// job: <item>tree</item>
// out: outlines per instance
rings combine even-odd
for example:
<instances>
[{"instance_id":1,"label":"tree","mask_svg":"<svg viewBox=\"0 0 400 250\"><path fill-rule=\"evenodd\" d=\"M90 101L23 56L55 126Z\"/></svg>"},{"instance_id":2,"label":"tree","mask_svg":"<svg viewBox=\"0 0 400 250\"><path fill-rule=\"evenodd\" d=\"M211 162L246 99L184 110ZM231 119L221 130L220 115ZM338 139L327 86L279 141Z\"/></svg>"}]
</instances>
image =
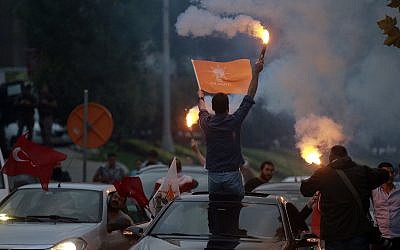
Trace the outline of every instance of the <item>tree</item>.
<instances>
[{"instance_id":1,"label":"tree","mask_svg":"<svg viewBox=\"0 0 400 250\"><path fill-rule=\"evenodd\" d=\"M39 61L38 66L34 71L33 79L37 87L45 83L49 85L59 104L57 117L65 122L69 114L75 106L83 102L83 89L89 89L89 101L99 102L109 108L113 115L115 123L116 134L128 134L133 130L156 122L152 120L158 110L156 106L147 104L152 103L157 104L158 94L150 90L155 86L151 83L147 84L146 72L141 63L144 56L143 49L143 43L151 39L152 30L160 15L161 4L156 0L149 1L105 0L70 0L66 1L40 0L21 0L16 2L15 9L24 23L29 45L39 51Z\"/></svg>"},{"instance_id":2,"label":"tree","mask_svg":"<svg viewBox=\"0 0 400 250\"><path fill-rule=\"evenodd\" d=\"M385 19L383 19L377 22L379 28L383 30L384 34L386 34L387 38L385 39L384 44L388 46L392 46L392 45L397 47L400 48L400 29L396 26L397 22L396 18L395 17L391 17L386 15ZM387 6L391 7L392 8L398 8L400 13L400 0L391 0L391 1Z\"/></svg>"}]
</instances>

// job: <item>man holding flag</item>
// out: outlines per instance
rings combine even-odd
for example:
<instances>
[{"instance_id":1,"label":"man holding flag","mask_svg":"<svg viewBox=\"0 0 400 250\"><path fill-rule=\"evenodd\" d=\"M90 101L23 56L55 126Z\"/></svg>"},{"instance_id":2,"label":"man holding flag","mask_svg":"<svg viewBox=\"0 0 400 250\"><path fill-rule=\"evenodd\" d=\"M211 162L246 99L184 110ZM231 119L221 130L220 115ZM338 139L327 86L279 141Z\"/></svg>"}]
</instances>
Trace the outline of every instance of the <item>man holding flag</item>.
<instances>
[{"instance_id":1,"label":"man holding flag","mask_svg":"<svg viewBox=\"0 0 400 250\"><path fill-rule=\"evenodd\" d=\"M205 92L201 89L198 90L198 97L199 117L200 125L205 135L207 145L206 164L208 171L208 181L210 198L222 193L234 195L238 197L238 199L242 199L244 195L244 189L239 168L244 162L241 150L240 134L243 121L254 103L254 98L258 85L258 79L264 65L263 59L260 58L254 66L250 83L246 95L237 111L229 115L229 101L226 93L235 93L231 92L219 93L215 94L212 100L212 108L215 112L215 115L210 115L207 110L204 98ZM215 74L220 80L229 81L229 75L234 75L240 68L230 72L221 71L225 66L219 66L218 70L210 71L219 74ZM199 85L200 89L202 84L198 79L202 79L194 63L197 78ZM229 87L232 84L225 84ZM240 71L247 71L245 69Z\"/></svg>"}]
</instances>

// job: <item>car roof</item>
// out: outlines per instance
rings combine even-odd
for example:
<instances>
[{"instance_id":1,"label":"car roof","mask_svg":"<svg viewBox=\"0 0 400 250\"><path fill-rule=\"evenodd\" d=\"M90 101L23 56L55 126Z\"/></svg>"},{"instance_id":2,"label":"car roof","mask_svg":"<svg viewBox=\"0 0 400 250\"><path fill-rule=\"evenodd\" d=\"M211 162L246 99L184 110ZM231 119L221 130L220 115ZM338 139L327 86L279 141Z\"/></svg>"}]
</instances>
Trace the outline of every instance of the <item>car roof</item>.
<instances>
[{"instance_id":1,"label":"car roof","mask_svg":"<svg viewBox=\"0 0 400 250\"><path fill-rule=\"evenodd\" d=\"M285 177L285 178L280 181L282 182L301 182L303 180L310 178L310 176L289 176Z\"/></svg>"},{"instance_id":2,"label":"car roof","mask_svg":"<svg viewBox=\"0 0 400 250\"><path fill-rule=\"evenodd\" d=\"M140 174L150 172L167 172L168 170L168 166L163 164L157 164L155 165L151 165L143 168L138 171L137 174ZM206 173L207 171L203 166L197 165L183 165L182 168L182 172L191 172Z\"/></svg>"},{"instance_id":3,"label":"car roof","mask_svg":"<svg viewBox=\"0 0 400 250\"><path fill-rule=\"evenodd\" d=\"M95 183L60 183L60 187L58 183L49 183L48 187L51 188L75 189L89 190L100 191L107 191L111 192L116 190L114 186L109 184ZM18 190L23 189L31 189L42 188L40 183L36 183L34 184L30 184L19 187Z\"/></svg>"},{"instance_id":4,"label":"car roof","mask_svg":"<svg viewBox=\"0 0 400 250\"><path fill-rule=\"evenodd\" d=\"M254 193L250 194L246 194L241 202L250 203L259 203L272 204L276 204L280 202L278 201L284 201L284 197L277 195L268 195L260 193ZM209 197L208 193L204 192L198 192L200 193L186 194L185 194L176 199L176 201L196 201L207 202L209 201ZM231 202L228 200L224 200L224 202ZM236 201L231 200L234 202Z\"/></svg>"},{"instance_id":5,"label":"car roof","mask_svg":"<svg viewBox=\"0 0 400 250\"><path fill-rule=\"evenodd\" d=\"M263 184L255 188L254 191L294 191L299 192L301 183L297 182L280 182L278 183L269 183Z\"/></svg>"}]
</instances>

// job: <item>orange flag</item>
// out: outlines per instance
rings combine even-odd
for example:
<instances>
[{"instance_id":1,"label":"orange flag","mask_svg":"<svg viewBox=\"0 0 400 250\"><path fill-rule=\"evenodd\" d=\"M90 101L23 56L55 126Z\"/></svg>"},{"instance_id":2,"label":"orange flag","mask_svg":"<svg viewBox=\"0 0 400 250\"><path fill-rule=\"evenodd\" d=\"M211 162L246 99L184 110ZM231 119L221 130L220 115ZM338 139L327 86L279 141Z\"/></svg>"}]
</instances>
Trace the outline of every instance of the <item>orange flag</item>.
<instances>
[{"instance_id":1,"label":"orange flag","mask_svg":"<svg viewBox=\"0 0 400 250\"><path fill-rule=\"evenodd\" d=\"M199 87L202 90L209 93L216 93L220 92L228 94L246 94L252 77L252 73L250 61L247 59L240 59L235 61L227 62L216 62L201 60L192 60L192 62L196 76Z\"/></svg>"}]
</instances>

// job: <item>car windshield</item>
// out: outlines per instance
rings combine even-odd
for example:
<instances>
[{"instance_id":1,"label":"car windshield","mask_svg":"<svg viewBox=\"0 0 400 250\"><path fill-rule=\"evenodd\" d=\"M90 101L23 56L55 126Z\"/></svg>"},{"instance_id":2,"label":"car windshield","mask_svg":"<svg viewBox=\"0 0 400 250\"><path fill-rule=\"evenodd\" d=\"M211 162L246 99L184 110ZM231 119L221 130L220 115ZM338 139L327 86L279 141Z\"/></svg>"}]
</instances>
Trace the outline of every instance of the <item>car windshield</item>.
<instances>
[{"instance_id":1,"label":"car windshield","mask_svg":"<svg viewBox=\"0 0 400 250\"><path fill-rule=\"evenodd\" d=\"M155 184L158 179L166 176L168 168L164 169L159 169L152 171L144 172L139 175L139 176L141 180L145 195L149 198L152 196L154 189ZM205 172L198 172L185 170L183 166L183 171L181 172L185 175L188 175L195 179L198 183L198 186L192 191L208 191L208 180L207 173Z\"/></svg>"},{"instance_id":2,"label":"car windshield","mask_svg":"<svg viewBox=\"0 0 400 250\"><path fill-rule=\"evenodd\" d=\"M0 214L4 214L10 217L21 218L39 218L51 220L56 220L64 222L86 222L93 223L101 221L102 207L102 193L99 191L75 189L49 189L49 191L44 191L41 189L19 189L0 205Z\"/></svg>"},{"instance_id":3,"label":"car windshield","mask_svg":"<svg viewBox=\"0 0 400 250\"><path fill-rule=\"evenodd\" d=\"M230 202L187 201L174 201L156 223L150 234L153 235L183 235L206 236L241 237L239 238L261 238L280 239L284 238L283 228L280 213L277 205L269 204Z\"/></svg>"}]
</instances>

